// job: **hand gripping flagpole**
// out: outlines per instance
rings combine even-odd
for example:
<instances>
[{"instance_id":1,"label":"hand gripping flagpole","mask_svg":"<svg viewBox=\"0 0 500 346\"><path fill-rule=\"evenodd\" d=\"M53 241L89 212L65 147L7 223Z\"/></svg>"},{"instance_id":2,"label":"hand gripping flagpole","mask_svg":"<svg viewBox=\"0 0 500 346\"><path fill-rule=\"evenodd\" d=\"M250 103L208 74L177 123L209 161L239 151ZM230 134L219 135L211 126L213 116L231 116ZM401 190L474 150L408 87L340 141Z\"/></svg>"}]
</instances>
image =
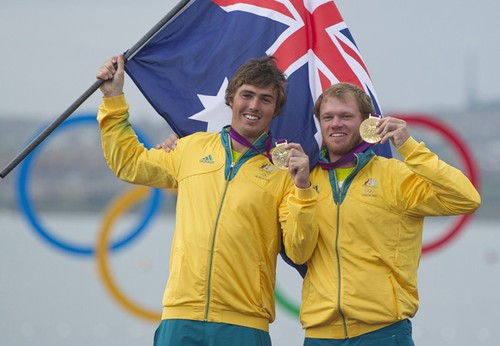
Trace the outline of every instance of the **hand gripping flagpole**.
<instances>
[{"instance_id":1,"label":"hand gripping flagpole","mask_svg":"<svg viewBox=\"0 0 500 346\"><path fill-rule=\"evenodd\" d=\"M82 104L99 88L104 81L99 79L97 80L79 97L60 115L54 120L33 140L0 172L0 178L4 178L21 162L60 125ZM190 3L197 0L182 0L153 27L133 46L123 55L126 62L130 58L136 53L165 25Z\"/></svg>"}]
</instances>

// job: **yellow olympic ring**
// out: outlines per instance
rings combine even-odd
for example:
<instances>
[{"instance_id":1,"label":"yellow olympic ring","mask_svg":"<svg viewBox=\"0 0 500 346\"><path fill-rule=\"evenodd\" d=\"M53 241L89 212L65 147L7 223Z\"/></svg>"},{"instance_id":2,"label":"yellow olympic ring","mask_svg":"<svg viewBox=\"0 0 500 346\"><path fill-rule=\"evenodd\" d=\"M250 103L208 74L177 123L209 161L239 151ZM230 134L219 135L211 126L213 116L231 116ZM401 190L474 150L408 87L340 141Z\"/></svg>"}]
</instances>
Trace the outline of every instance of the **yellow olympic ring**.
<instances>
[{"instance_id":1,"label":"yellow olympic ring","mask_svg":"<svg viewBox=\"0 0 500 346\"><path fill-rule=\"evenodd\" d=\"M137 187L121 196L104 214L104 220L101 228L96 251L96 255L98 262L98 268L106 287L110 292L114 299L127 310L134 314L151 321L158 322L161 320L161 313L144 309L140 307L128 298L120 291L115 283L109 270L107 261L109 237L112 229L111 227L120 214L138 202L146 199L149 192L149 188L141 186Z\"/></svg>"}]
</instances>

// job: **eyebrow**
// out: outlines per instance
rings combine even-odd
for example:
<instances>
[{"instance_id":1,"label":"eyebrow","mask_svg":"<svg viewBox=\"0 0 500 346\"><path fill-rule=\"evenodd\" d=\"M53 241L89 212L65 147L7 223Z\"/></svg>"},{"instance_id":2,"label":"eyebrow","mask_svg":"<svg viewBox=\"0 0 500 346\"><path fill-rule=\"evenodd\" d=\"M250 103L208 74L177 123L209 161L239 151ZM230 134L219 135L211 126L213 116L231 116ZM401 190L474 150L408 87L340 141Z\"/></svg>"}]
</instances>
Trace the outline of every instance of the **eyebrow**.
<instances>
[{"instance_id":1,"label":"eyebrow","mask_svg":"<svg viewBox=\"0 0 500 346\"><path fill-rule=\"evenodd\" d=\"M356 116L353 113L349 112L342 112L333 114L330 112L320 113L320 117L326 117L343 116Z\"/></svg>"},{"instance_id":2,"label":"eyebrow","mask_svg":"<svg viewBox=\"0 0 500 346\"><path fill-rule=\"evenodd\" d=\"M240 93L250 93L254 95L257 95L257 93L259 97L270 98L274 100L277 98L275 96L273 92L273 94L265 93L261 93L259 94L253 90L248 89L244 88L243 87L240 91Z\"/></svg>"}]
</instances>

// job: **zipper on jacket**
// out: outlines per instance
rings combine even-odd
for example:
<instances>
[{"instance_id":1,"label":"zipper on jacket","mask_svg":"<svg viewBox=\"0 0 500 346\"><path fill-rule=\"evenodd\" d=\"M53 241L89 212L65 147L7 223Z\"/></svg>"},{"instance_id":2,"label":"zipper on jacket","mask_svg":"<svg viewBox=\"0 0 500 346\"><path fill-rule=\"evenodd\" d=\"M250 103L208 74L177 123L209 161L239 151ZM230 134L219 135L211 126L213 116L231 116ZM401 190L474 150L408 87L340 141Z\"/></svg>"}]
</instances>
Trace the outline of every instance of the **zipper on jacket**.
<instances>
[{"instance_id":1,"label":"zipper on jacket","mask_svg":"<svg viewBox=\"0 0 500 346\"><path fill-rule=\"evenodd\" d=\"M215 241L217 231L218 223L220 216L223 204L232 172L236 164L233 161L231 164L229 173L226 182L222 198L220 204L213 232L210 254L209 266L207 282L207 296L205 313L204 320L207 321L209 312L211 296L211 280L213 260L214 253Z\"/></svg>"},{"instance_id":2,"label":"zipper on jacket","mask_svg":"<svg viewBox=\"0 0 500 346\"><path fill-rule=\"evenodd\" d=\"M343 196L345 187L349 186L348 182L355 174L353 173L357 171L359 164L359 158L356 162L356 165L354 169L346 178L342 184L342 187L339 189L337 179L335 172L333 172L334 184L335 192L338 193L337 214L336 226L337 230L336 235L335 246L337 262L338 278L338 294L337 296L339 313L342 319L345 337L349 339L349 335L346 322L346 319L341 307L341 277L340 254L338 244L339 235L340 231L340 206L343 201Z\"/></svg>"},{"instance_id":3,"label":"zipper on jacket","mask_svg":"<svg viewBox=\"0 0 500 346\"><path fill-rule=\"evenodd\" d=\"M339 195L339 201L337 204L337 214L336 227L337 229L335 243L335 248L337 261L338 281L337 286L338 284L338 292L337 296L339 313L342 319L345 336L347 339L349 336L347 328L345 316L343 313L341 305L341 275L340 256L338 244L339 235L340 231L339 226L340 228L340 210L341 198L343 191L344 184L341 189L338 188L338 184L337 179L335 173L334 174L335 189Z\"/></svg>"}]
</instances>

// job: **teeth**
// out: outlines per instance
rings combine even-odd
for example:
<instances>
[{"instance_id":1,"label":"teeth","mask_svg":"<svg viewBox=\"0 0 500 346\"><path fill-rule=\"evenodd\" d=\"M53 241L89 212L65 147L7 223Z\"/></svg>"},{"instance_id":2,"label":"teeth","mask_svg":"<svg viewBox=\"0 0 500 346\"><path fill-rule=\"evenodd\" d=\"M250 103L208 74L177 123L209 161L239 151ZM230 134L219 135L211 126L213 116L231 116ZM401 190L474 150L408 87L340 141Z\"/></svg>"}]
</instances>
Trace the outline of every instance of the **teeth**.
<instances>
[{"instance_id":1,"label":"teeth","mask_svg":"<svg viewBox=\"0 0 500 346\"><path fill-rule=\"evenodd\" d=\"M244 117L250 120L257 120L258 118L257 116L253 116L248 114L244 114Z\"/></svg>"},{"instance_id":2,"label":"teeth","mask_svg":"<svg viewBox=\"0 0 500 346\"><path fill-rule=\"evenodd\" d=\"M330 135L332 137L341 137L346 135L342 133L335 133Z\"/></svg>"}]
</instances>

